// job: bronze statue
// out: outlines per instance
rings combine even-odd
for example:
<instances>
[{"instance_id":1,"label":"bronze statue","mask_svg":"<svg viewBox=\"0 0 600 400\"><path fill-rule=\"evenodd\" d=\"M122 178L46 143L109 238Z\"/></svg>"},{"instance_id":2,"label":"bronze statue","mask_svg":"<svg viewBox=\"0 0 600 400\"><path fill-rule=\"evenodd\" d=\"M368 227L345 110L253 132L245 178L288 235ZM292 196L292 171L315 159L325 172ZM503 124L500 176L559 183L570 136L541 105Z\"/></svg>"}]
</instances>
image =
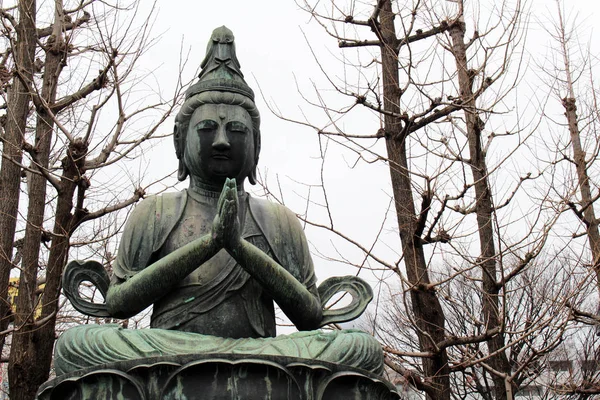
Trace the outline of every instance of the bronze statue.
<instances>
[{"instance_id":1,"label":"bronze statue","mask_svg":"<svg viewBox=\"0 0 600 400\"><path fill-rule=\"evenodd\" d=\"M198 82L187 91L185 102L176 118L174 138L179 165L179 180L190 178L189 190L146 198L138 205L129 219L122 237L110 285L99 262L70 263L64 274L64 291L78 310L91 315L127 318L154 304L150 329L133 330L114 325L86 325L70 329L59 338L54 352L57 375L105 363L155 356L197 353L226 353L280 355L341 363L379 373L383 365L382 351L376 340L366 333L354 330L326 332L313 330L330 323L351 320L360 315L373 295L367 284L355 277L331 278L317 288L313 265L303 230L295 215L283 206L252 197L243 190L246 178L254 185L260 146L260 118L254 102L254 94L244 80L235 52L233 33L224 26L213 32ZM106 304L98 305L87 302L80 297L77 288L83 280L93 281L105 294ZM274 300L301 332L276 338ZM323 311L323 304L337 291L347 291L353 295L353 303L339 311Z\"/></svg>"}]
</instances>

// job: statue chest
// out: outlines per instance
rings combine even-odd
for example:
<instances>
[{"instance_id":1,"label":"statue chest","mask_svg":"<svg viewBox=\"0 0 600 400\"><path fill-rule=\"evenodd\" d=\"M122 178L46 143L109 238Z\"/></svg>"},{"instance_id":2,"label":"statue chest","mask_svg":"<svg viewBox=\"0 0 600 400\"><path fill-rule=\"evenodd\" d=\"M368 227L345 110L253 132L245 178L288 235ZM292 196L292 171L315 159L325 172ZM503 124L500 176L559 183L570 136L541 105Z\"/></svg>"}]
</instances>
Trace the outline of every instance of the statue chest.
<instances>
[{"instance_id":1,"label":"statue chest","mask_svg":"<svg viewBox=\"0 0 600 400\"><path fill-rule=\"evenodd\" d=\"M162 247L160 253L162 257L195 240L211 232L213 221L217 212L217 199L212 198L203 203L189 198L182 216ZM225 250L221 250L209 260L200 266L180 283L179 288L191 285L206 285L222 277L224 270L230 270L236 265L235 261ZM266 240L253 219L247 211L247 204L246 200L240 200L240 217L242 221L242 236L266 252L270 253Z\"/></svg>"},{"instance_id":2,"label":"statue chest","mask_svg":"<svg viewBox=\"0 0 600 400\"><path fill-rule=\"evenodd\" d=\"M156 328L173 329L224 337L266 337L275 335L275 323L272 299L264 294L262 289L224 249L199 266L180 283L177 289L168 294L155 303L152 326ZM179 221L161 248L160 253L162 257L206 234L210 233L217 208L189 201ZM272 252L264 235L249 212L245 212L247 206L245 203L241 236L273 258Z\"/></svg>"}]
</instances>

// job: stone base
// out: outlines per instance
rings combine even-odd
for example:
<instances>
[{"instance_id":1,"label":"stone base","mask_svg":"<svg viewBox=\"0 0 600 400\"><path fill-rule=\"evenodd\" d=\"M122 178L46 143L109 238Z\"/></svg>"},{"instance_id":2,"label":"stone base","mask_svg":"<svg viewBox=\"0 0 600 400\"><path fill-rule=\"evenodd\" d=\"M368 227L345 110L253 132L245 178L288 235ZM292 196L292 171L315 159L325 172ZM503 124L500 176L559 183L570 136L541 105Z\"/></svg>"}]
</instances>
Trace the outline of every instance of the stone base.
<instances>
[{"instance_id":1,"label":"stone base","mask_svg":"<svg viewBox=\"0 0 600 400\"><path fill-rule=\"evenodd\" d=\"M281 400L335 400L339 399L396 400L401 399L394 386L380 377L362 370L324 362L288 357L264 356L250 358L246 355L216 354L157 357L107 364L64 375L43 384L38 391L37 400L153 400L157 399L180 400L253 400L258 399Z\"/></svg>"}]
</instances>

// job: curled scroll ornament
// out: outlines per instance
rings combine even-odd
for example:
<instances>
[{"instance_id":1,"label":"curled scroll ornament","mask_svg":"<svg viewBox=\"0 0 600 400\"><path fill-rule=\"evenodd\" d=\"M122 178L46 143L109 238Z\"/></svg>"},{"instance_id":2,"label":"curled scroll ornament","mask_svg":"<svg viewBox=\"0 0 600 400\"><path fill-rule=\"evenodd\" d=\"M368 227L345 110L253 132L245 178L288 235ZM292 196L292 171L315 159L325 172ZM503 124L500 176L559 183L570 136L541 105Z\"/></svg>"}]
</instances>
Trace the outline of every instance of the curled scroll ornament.
<instances>
[{"instance_id":1,"label":"curled scroll ornament","mask_svg":"<svg viewBox=\"0 0 600 400\"><path fill-rule=\"evenodd\" d=\"M360 278L353 276L345 276L341 277L333 277L326 280L319 285L318 290L322 306L324 309L323 314L323 318L320 324L321 327L332 323L337 323L350 321L359 317L373 298L373 293L370 285ZM325 309L327 302L337 293L341 293L346 292L351 295L352 299L349 305L338 309Z\"/></svg>"},{"instance_id":2,"label":"curled scroll ornament","mask_svg":"<svg viewBox=\"0 0 600 400\"><path fill-rule=\"evenodd\" d=\"M108 275L102 264L96 261L72 261L67 264L63 273L63 289L64 293L76 310L86 315L98 317L110 317L107 307L105 303L94 303L82 297L79 288L82 282L90 282L97 288L106 300L106 297L110 282Z\"/></svg>"}]
</instances>

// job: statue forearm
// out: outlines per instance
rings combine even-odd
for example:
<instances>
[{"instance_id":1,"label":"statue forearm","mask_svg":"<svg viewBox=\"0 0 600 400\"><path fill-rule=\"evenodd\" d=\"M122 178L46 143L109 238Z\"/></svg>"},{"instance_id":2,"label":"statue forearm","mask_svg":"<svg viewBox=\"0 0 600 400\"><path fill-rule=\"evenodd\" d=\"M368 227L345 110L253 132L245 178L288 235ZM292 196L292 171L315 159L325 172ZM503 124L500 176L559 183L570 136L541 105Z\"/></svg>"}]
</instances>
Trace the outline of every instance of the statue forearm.
<instances>
[{"instance_id":1,"label":"statue forearm","mask_svg":"<svg viewBox=\"0 0 600 400\"><path fill-rule=\"evenodd\" d=\"M178 249L157 261L124 282L111 286L108 292L106 301L109 312L116 318L128 318L138 313L175 288L183 279L216 254L220 250L213 241L210 234L208 234Z\"/></svg>"},{"instance_id":2,"label":"statue forearm","mask_svg":"<svg viewBox=\"0 0 600 400\"><path fill-rule=\"evenodd\" d=\"M299 330L310 330L318 328L322 319L322 309L318 296L313 294L301 283L285 269L265 253L242 238L235 247L228 251L245 270L258 281L277 303Z\"/></svg>"}]
</instances>

